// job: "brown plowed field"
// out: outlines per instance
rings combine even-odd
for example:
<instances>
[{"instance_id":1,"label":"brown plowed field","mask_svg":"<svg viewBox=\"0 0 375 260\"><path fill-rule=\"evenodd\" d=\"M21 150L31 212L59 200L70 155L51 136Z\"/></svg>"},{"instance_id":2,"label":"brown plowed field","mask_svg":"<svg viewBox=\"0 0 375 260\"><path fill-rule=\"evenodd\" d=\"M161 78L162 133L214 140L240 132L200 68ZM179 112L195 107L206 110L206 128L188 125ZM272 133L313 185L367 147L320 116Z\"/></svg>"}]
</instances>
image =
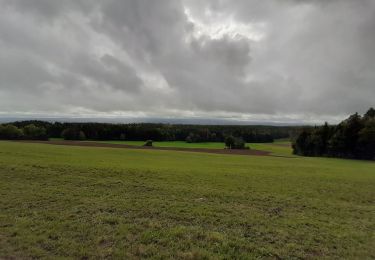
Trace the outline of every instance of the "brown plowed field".
<instances>
[{"instance_id":1,"label":"brown plowed field","mask_svg":"<svg viewBox=\"0 0 375 260\"><path fill-rule=\"evenodd\" d=\"M62 141L23 141L21 142L33 143L37 143L55 145L81 146L88 147L93 147L116 148L138 149L151 150L159 150L172 151L195 152L212 153L216 154L239 155L265 156L270 156L270 152L258 150L239 150L219 149L197 148L188 148L166 147L151 147L139 146L120 144L112 144L96 142L74 141L69 141L66 140Z\"/></svg>"}]
</instances>

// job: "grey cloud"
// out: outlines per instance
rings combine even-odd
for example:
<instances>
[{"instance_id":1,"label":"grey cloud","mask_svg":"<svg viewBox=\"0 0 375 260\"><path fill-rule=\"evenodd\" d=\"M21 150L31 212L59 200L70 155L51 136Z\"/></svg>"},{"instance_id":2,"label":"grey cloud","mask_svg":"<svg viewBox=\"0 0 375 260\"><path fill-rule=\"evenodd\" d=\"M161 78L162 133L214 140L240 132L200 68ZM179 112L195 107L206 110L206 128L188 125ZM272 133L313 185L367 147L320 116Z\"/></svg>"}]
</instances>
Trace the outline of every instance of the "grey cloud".
<instances>
[{"instance_id":1,"label":"grey cloud","mask_svg":"<svg viewBox=\"0 0 375 260\"><path fill-rule=\"evenodd\" d=\"M0 113L38 113L51 114L88 113L104 115L139 112L157 117L170 116L209 115L213 117L228 114L239 117L260 117L269 118L295 116L302 120L315 114L319 118L330 118L336 115L344 116L355 111L361 112L374 105L375 95L375 33L375 2L370 0L358 1L343 0L319 1L306 0L264 1L247 0L231 1L168 0L164 1L130 0L122 1L67 0L57 1L34 0L0 0ZM254 39L245 30L254 30L262 35L259 39Z\"/></svg>"},{"instance_id":2,"label":"grey cloud","mask_svg":"<svg viewBox=\"0 0 375 260\"><path fill-rule=\"evenodd\" d=\"M220 39L200 39L196 41L192 42L192 48L196 51L198 55L208 59L213 60L220 66L224 66L225 69L235 73L239 71L242 75L244 68L249 64L251 59L250 52L250 46L249 42L245 39L241 38L237 39L229 39L228 37L224 37Z\"/></svg>"},{"instance_id":3,"label":"grey cloud","mask_svg":"<svg viewBox=\"0 0 375 260\"><path fill-rule=\"evenodd\" d=\"M30 0L26 1L20 0L1 0L0 3L2 7L7 9L7 11L12 12L19 12L25 14L33 14L36 20L43 19L41 22L52 22L60 16L70 12L82 11L86 13L92 9L95 5L97 1L89 0L74 0L76 1L66 0L55 1L45 0Z\"/></svg>"},{"instance_id":4,"label":"grey cloud","mask_svg":"<svg viewBox=\"0 0 375 260\"><path fill-rule=\"evenodd\" d=\"M97 83L107 85L115 89L120 90L127 92L139 92L142 84L142 80L137 77L136 72L133 68L125 64L114 57L108 54L107 54L97 59L93 57L78 57L75 61L73 65L77 72L86 77L89 77Z\"/></svg>"}]
</instances>

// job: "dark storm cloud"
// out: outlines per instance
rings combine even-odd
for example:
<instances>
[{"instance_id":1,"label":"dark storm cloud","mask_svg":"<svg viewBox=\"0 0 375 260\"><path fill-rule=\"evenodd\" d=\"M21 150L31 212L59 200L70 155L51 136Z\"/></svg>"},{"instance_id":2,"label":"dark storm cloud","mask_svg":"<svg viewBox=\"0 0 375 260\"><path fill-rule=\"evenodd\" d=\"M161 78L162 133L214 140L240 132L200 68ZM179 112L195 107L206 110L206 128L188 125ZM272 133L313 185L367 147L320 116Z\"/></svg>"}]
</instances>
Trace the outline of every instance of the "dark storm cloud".
<instances>
[{"instance_id":1,"label":"dark storm cloud","mask_svg":"<svg viewBox=\"0 0 375 260\"><path fill-rule=\"evenodd\" d=\"M41 113L47 115L94 115L103 116L124 115L188 117L194 116L213 117L234 117L243 119L297 120L330 119L357 111L361 112L374 105L375 95L375 33L375 2L370 0L358 1L341 0L321 1L304 0L266 1L245 0L241 1L228 1L169 0L161 1L131 0L123 1L66 0L58 1L36 0L0 0L0 113L9 115Z\"/></svg>"}]
</instances>

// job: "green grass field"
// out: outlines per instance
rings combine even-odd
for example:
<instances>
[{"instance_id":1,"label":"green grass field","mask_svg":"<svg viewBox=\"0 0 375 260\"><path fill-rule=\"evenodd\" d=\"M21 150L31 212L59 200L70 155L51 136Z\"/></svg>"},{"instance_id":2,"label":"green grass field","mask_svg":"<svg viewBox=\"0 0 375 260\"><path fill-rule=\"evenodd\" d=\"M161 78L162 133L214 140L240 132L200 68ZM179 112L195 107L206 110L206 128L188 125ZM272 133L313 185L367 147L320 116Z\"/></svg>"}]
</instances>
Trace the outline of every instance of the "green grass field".
<instances>
[{"instance_id":1,"label":"green grass field","mask_svg":"<svg viewBox=\"0 0 375 260\"><path fill-rule=\"evenodd\" d=\"M220 149L224 149L225 146L224 143L217 142L197 143L189 143L182 141L165 141L159 142L155 141L154 143L153 141L153 146L158 147L167 147L188 148L199 148ZM145 144L145 141L98 141L103 143L118 144L125 144L130 145L141 146Z\"/></svg>"},{"instance_id":2,"label":"green grass field","mask_svg":"<svg viewBox=\"0 0 375 260\"><path fill-rule=\"evenodd\" d=\"M335 259L375 259L375 162L321 158L241 156L165 151L57 146L52 145L0 142L0 258L112 258L133 259L142 258L165 259L245 259L261 258L278 259L324 258ZM290 153L290 147L273 146L273 153Z\"/></svg>"},{"instance_id":3,"label":"green grass field","mask_svg":"<svg viewBox=\"0 0 375 260\"><path fill-rule=\"evenodd\" d=\"M220 149L225 149L225 144L220 142L212 142L192 143L188 143L184 141L163 141L159 142L154 140L153 145L155 147L165 147L188 148L197 148ZM273 143L247 143L246 145L253 149L270 151L274 154L279 155L292 155L291 147L284 147L279 145L291 145L289 141L285 139L281 139L276 141ZM146 141L92 141L95 142L105 143L112 144L122 144L138 146L143 146ZM50 141L62 141L62 138L51 138Z\"/></svg>"}]
</instances>

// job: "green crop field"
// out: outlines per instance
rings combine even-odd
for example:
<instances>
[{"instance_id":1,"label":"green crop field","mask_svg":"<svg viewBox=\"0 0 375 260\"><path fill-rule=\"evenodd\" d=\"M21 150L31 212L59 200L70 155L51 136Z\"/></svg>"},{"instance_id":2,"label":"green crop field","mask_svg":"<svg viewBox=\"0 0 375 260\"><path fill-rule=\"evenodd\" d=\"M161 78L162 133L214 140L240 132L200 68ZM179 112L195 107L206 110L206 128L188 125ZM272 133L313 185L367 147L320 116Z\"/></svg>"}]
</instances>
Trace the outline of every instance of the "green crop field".
<instances>
[{"instance_id":1,"label":"green crop field","mask_svg":"<svg viewBox=\"0 0 375 260\"><path fill-rule=\"evenodd\" d=\"M61 146L7 142L0 142L0 258L112 258L133 259L142 258L165 259L252 259L256 258L279 259L321 258L338 259L375 259L375 162L322 158L242 156L166 151ZM252 144L254 149L269 149L274 153L289 154L291 148L270 144Z\"/></svg>"}]
</instances>

